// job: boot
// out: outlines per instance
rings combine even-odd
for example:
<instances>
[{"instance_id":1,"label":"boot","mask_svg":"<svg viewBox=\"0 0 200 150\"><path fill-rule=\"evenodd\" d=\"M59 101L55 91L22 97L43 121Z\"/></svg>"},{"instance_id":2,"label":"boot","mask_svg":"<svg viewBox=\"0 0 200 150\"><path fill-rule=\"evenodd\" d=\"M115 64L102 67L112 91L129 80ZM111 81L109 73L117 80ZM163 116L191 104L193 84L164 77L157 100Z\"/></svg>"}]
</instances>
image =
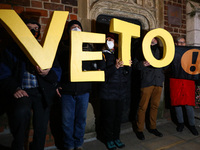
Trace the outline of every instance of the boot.
<instances>
[{"instance_id":1,"label":"boot","mask_svg":"<svg viewBox=\"0 0 200 150\"><path fill-rule=\"evenodd\" d=\"M178 123L177 128L176 127L177 132L182 132L184 127L184 123Z\"/></svg>"}]
</instances>

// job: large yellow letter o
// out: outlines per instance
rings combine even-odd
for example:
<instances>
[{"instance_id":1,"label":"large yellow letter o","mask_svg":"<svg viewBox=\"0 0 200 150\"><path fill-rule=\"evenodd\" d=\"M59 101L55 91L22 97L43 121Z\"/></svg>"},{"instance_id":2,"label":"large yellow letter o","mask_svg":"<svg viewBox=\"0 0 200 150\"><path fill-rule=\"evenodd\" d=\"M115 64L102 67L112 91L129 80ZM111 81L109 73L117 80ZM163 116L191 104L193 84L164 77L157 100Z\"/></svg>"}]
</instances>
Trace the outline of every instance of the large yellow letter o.
<instances>
[{"instance_id":1,"label":"large yellow letter o","mask_svg":"<svg viewBox=\"0 0 200 150\"><path fill-rule=\"evenodd\" d=\"M143 54L146 60L154 67L160 68L169 65L171 63L174 57L175 53L175 47L173 39L170 33L167 31L163 29L159 28L152 30L148 32L144 38L142 45ZM156 37L160 39L163 45L163 57L159 60L154 57L151 50L151 42L154 37Z\"/></svg>"}]
</instances>

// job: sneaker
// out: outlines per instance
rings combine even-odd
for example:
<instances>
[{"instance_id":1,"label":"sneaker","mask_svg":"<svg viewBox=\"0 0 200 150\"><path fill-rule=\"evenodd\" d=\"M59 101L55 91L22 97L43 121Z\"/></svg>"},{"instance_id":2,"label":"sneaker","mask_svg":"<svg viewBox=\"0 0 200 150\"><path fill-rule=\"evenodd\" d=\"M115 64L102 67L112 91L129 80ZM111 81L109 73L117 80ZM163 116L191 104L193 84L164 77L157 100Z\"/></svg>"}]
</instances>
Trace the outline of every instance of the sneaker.
<instances>
[{"instance_id":1,"label":"sneaker","mask_svg":"<svg viewBox=\"0 0 200 150\"><path fill-rule=\"evenodd\" d=\"M155 135L155 136L162 137L164 135L161 133L156 129L149 129L149 132Z\"/></svg>"},{"instance_id":2,"label":"sneaker","mask_svg":"<svg viewBox=\"0 0 200 150\"><path fill-rule=\"evenodd\" d=\"M143 132L141 132L137 131L136 134L137 138L140 140L145 140L145 136L144 136Z\"/></svg>"},{"instance_id":3,"label":"sneaker","mask_svg":"<svg viewBox=\"0 0 200 150\"><path fill-rule=\"evenodd\" d=\"M192 134L196 136L199 135L199 134L195 126L189 126L189 130L193 133Z\"/></svg>"},{"instance_id":4,"label":"sneaker","mask_svg":"<svg viewBox=\"0 0 200 150\"><path fill-rule=\"evenodd\" d=\"M106 143L106 148L107 146L108 150L116 150L117 147L116 146L113 141L110 141Z\"/></svg>"},{"instance_id":5,"label":"sneaker","mask_svg":"<svg viewBox=\"0 0 200 150\"><path fill-rule=\"evenodd\" d=\"M176 129L178 133L179 132L182 132L184 127L184 123L179 123Z\"/></svg>"},{"instance_id":6,"label":"sneaker","mask_svg":"<svg viewBox=\"0 0 200 150\"><path fill-rule=\"evenodd\" d=\"M114 140L115 145L119 148L121 148L125 147L125 144L123 143L118 139L116 140Z\"/></svg>"}]
</instances>

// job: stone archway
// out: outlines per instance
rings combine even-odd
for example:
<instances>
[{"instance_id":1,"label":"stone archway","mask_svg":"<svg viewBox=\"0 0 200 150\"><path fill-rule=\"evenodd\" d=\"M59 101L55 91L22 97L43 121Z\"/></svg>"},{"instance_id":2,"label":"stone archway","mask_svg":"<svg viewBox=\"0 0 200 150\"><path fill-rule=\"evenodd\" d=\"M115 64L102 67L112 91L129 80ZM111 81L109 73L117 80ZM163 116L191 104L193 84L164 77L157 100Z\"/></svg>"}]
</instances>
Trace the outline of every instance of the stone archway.
<instances>
[{"instance_id":1,"label":"stone archway","mask_svg":"<svg viewBox=\"0 0 200 150\"><path fill-rule=\"evenodd\" d=\"M142 24L142 28L145 30L149 30L157 27L157 23L155 15L153 11L135 3L134 0L114 0L116 1L110 0L100 0L93 3L90 8L91 8L89 12L90 20L96 20L96 19L100 14L116 16L127 18L131 18L139 20Z\"/></svg>"}]
</instances>

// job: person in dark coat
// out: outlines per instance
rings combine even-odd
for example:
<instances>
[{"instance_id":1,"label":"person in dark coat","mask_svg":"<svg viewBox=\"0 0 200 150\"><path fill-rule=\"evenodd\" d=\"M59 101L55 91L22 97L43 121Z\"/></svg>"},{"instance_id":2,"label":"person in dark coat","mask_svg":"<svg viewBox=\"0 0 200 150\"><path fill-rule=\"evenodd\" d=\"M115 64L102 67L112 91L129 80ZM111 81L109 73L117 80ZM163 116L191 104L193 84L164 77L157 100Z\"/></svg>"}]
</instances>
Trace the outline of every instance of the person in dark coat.
<instances>
[{"instance_id":1,"label":"person in dark coat","mask_svg":"<svg viewBox=\"0 0 200 150\"><path fill-rule=\"evenodd\" d=\"M141 78L141 88L140 86L141 96L139 106L137 114L137 128L136 135L140 140L144 140L145 138L144 134L143 133L144 128L146 111L149 103L150 103L150 117L149 115L150 123L150 127L149 132L159 137L163 137L163 134L159 132L156 128L156 124L158 108L160 103L160 99L162 91L162 88L164 80L164 73L163 68L156 68L152 66L151 65L148 61L144 60L144 56L140 52L140 55L133 60L133 65L136 69L140 70ZM162 56L160 50L159 51L157 40L154 38L151 43L151 49L153 54L156 59L161 59Z\"/></svg>"},{"instance_id":2,"label":"person in dark coat","mask_svg":"<svg viewBox=\"0 0 200 150\"><path fill-rule=\"evenodd\" d=\"M128 75L130 72L130 67L126 66L123 65L123 61L120 60L117 55L117 50L115 50L114 45L116 41L115 35L110 33L108 34L107 35L105 48L104 46L103 51L103 60L98 63L98 69L106 71L105 72L105 82L103 82L100 86L99 93L100 91L101 105L101 121L103 129L102 128L104 137L105 141L104 141L106 145L109 150L114 150L118 147L119 148L121 148L125 146L125 144L121 142L120 137L120 129L122 113L122 109L124 104L127 97L127 91Z\"/></svg>"},{"instance_id":3,"label":"person in dark coat","mask_svg":"<svg viewBox=\"0 0 200 150\"><path fill-rule=\"evenodd\" d=\"M57 84L61 74L61 70L57 62L55 60L52 68L43 70L38 66L33 66L29 60L16 43L10 45L7 49L2 51L0 58L0 87L3 92L5 96L4 96L8 102L9 106L7 111L9 116L10 130L14 138L12 144L12 150L24 150L24 144L27 137L27 132L29 128L30 124L31 113L33 113L33 129L34 131L33 136L33 140L30 145L30 150L43 150L45 144L46 134L49 117L50 108L56 93ZM26 24L36 38L40 37L39 36L40 27L39 23L33 20L26 21Z\"/></svg>"},{"instance_id":4,"label":"person in dark coat","mask_svg":"<svg viewBox=\"0 0 200 150\"><path fill-rule=\"evenodd\" d=\"M178 131L176 132L182 132L184 128L184 119L183 110L181 109L185 108L188 120L189 126L189 128L193 135L197 136L199 134L195 126L194 108L193 108L195 105L195 82L194 80L180 79L173 73L178 70L180 63L176 62L178 63L173 63L173 65L171 65L171 70L170 87L170 91L171 105L175 108L176 116L178 122L176 130ZM175 45L180 46L186 46L186 42L184 37L180 36L175 39Z\"/></svg>"},{"instance_id":5,"label":"person in dark coat","mask_svg":"<svg viewBox=\"0 0 200 150\"><path fill-rule=\"evenodd\" d=\"M62 121L62 128L64 132L64 136L63 140L64 144L64 150L83 150L82 146L84 141L84 136L86 123L87 111L89 100L90 93L91 89L91 83L89 82L71 82L70 79L70 67L69 69L70 63L70 39L65 41L61 41L59 48L59 52L58 57L62 70L62 75L60 84L61 88L60 90L61 96ZM83 31L82 26L80 22L76 20L73 20L68 23L67 32L70 38L70 35L71 30L76 31ZM82 64L82 69L86 71L92 70L92 63L88 61L84 61ZM88 44L84 43L86 44L83 44L83 51L90 51L92 50L92 46Z\"/></svg>"}]
</instances>

